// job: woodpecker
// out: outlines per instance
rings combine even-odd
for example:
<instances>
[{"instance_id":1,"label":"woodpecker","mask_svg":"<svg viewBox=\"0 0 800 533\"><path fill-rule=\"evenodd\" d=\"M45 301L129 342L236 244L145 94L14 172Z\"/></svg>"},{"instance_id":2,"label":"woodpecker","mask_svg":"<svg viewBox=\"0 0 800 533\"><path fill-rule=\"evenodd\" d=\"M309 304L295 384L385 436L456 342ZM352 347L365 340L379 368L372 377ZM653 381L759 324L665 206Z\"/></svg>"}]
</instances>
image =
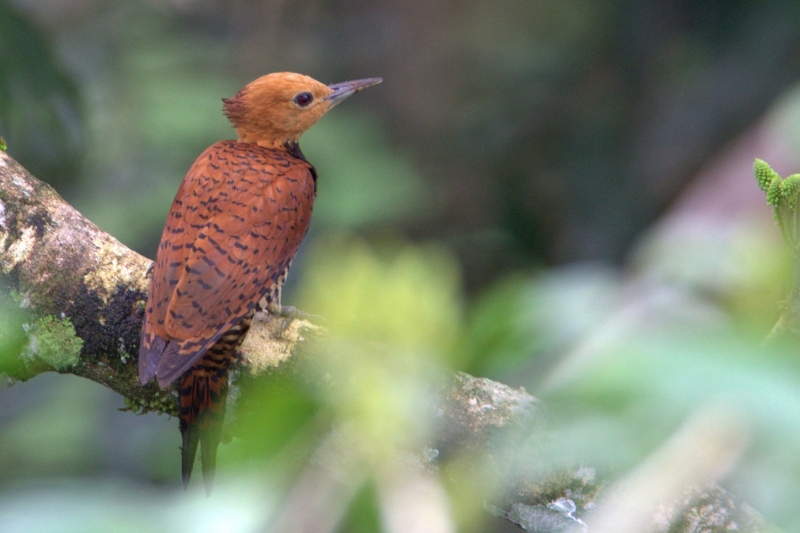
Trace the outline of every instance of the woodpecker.
<instances>
[{"instance_id":1,"label":"woodpecker","mask_svg":"<svg viewBox=\"0 0 800 533\"><path fill-rule=\"evenodd\" d=\"M211 490L225 413L229 370L237 358L237 352L256 310L281 313L281 290L294 257L308 229L316 194L317 174L298 146L299 137L327 112L350 95L383 81L377 77L326 85L302 74L282 72L265 75L250 83L229 99L223 99L223 111L237 132L238 140L219 141L202 152L185 175L169 211L152 271L139 352L139 375L142 385L155 378L162 389L179 379L179 423L182 436L182 477L185 488L189 483L199 443L204 482L207 493Z\"/></svg>"}]
</instances>

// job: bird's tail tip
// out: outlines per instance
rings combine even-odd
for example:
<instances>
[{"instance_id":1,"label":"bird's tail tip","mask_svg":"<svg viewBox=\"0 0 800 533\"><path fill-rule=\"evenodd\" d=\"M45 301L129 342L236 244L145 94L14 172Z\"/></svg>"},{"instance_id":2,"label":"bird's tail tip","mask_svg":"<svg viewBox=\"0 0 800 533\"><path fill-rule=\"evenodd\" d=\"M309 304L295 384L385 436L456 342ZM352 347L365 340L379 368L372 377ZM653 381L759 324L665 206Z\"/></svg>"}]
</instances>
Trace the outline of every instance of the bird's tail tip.
<instances>
[{"instance_id":1,"label":"bird's tail tip","mask_svg":"<svg viewBox=\"0 0 800 533\"><path fill-rule=\"evenodd\" d=\"M181 457L182 459L182 478L184 489L187 489L192 473L199 441L199 429L194 425L189 425L185 429L181 423L182 435Z\"/></svg>"},{"instance_id":2,"label":"bird's tail tip","mask_svg":"<svg viewBox=\"0 0 800 533\"><path fill-rule=\"evenodd\" d=\"M180 381L180 427L182 435L182 475L184 488L188 487L199 446L206 495L209 495L212 489L215 475L217 450L221 441L227 392L227 373L208 375L193 372L186 374Z\"/></svg>"}]
</instances>

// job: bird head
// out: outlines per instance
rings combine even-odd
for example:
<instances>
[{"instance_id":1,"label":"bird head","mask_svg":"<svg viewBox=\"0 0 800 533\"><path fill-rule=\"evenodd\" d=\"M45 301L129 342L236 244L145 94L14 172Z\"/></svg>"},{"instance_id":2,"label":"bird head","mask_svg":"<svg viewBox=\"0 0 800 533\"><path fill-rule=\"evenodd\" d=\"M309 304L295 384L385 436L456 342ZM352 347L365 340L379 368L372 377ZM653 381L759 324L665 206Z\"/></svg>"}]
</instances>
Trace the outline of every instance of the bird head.
<instances>
[{"instance_id":1,"label":"bird head","mask_svg":"<svg viewBox=\"0 0 800 533\"><path fill-rule=\"evenodd\" d=\"M369 78L330 85L326 85L307 76L295 73L279 72L263 76L248 84L230 99L223 99L225 114L236 129L240 141L249 142L271 148L280 148L289 143L297 143L300 136L328 111L347 97L363 89L381 82L382 78Z\"/></svg>"}]
</instances>

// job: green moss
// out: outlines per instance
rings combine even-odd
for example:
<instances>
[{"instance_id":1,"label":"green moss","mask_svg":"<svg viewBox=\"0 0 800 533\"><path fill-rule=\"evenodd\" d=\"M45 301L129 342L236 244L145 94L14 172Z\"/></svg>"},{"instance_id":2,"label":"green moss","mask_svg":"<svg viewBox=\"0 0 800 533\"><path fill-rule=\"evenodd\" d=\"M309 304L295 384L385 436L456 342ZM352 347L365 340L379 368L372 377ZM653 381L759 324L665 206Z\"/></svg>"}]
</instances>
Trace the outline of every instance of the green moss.
<instances>
[{"instance_id":1,"label":"green moss","mask_svg":"<svg viewBox=\"0 0 800 533\"><path fill-rule=\"evenodd\" d=\"M167 393L163 397L159 396L149 400L138 398L123 397L124 404L123 411L130 411L136 414L144 414L150 412L155 412L159 414L165 414L177 416L177 404L174 398Z\"/></svg>"},{"instance_id":2,"label":"green moss","mask_svg":"<svg viewBox=\"0 0 800 533\"><path fill-rule=\"evenodd\" d=\"M0 138L0 151L6 151L7 149L7 144L5 140L1 137Z\"/></svg>"},{"instance_id":3,"label":"green moss","mask_svg":"<svg viewBox=\"0 0 800 533\"><path fill-rule=\"evenodd\" d=\"M52 316L46 316L37 320L31 331L30 342L24 355L30 359L37 359L49 365L57 370L65 370L79 362L80 358L80 353L83 347L83 340L76 336L76 332L69 318L56 318Z\"/></svg>"}]
</instances>

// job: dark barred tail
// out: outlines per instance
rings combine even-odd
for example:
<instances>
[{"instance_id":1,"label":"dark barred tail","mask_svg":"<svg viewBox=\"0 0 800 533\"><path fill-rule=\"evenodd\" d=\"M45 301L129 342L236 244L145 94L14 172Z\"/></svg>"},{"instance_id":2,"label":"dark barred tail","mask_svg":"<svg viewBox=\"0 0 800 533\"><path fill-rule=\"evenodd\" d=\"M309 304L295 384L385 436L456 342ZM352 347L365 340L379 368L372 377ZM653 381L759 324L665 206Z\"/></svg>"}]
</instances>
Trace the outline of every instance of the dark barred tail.
<instances>
[{"instance_id":1,"label":"dark barred tail","mask_svg":"<svg viewBox=\"0 0 800 533\"><path fill-rule=\"evenodd\" d=\"M207 494L210 494L214 479L217 450L221 440L228 388L228 364L219 365L203 359L181 378L179 403L180 407L180 428L182 436L182 473L184 488L188 485L194 465L197 449L199 443L204 482Z\"/></svg>"}]
</instances>

